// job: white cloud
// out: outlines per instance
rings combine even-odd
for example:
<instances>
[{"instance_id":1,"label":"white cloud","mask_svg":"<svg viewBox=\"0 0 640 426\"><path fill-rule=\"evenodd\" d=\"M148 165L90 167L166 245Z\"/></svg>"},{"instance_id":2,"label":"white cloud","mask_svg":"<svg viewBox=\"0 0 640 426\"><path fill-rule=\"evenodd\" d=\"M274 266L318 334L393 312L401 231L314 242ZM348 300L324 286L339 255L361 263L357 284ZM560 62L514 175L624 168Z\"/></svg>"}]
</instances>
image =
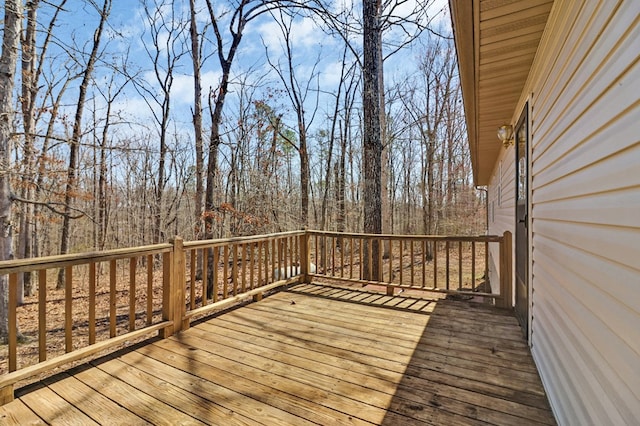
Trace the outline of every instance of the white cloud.
<instances>
[{"instance_id":1,"label":"white cloud","mask_svg":"<svg viewBox=\"0 0 640 426\"><path fill-rule=\"evenodd\" d=\"M324 41L328 39L321 29L316 24L314 20L308 17L301 17L292 23L290 33L290 39L293 51L301 49L316 48ZM281 27L275 22L272 20L264 23L258 27L257 33L267 47L270 54L277 54L283 50L283 37Z\"/></svg>"}]
</instances>

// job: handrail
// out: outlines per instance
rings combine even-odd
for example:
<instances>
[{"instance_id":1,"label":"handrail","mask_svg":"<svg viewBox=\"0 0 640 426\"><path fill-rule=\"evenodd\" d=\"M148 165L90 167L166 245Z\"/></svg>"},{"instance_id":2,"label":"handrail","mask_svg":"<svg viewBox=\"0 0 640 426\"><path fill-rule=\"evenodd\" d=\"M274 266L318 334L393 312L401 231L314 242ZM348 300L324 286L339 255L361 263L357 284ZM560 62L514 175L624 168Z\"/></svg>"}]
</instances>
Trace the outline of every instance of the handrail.
<instances>
[{"instance_id":1,"label":"handrail","mask_svg":"<svg viewBox=\"0 0 640 426\"><path fill-rule=\"evenodd\" d=\"M391 234L375 234L361 233L339 232L331 231L309 230L307 232L312 235L320 235L343 238L348 237L373 239L390 240L390 239L397 240L410 240L419 241L423 240L436 241L459 241L470 242L474 241L479 242L498 242L504 237L497 235L480 235L458 236L426 235L413 235Z\"/></svg>"},{"instance_id":2,"label":"handrail","mask_svg":"<svg viewBox=\"0 0 640 426\"><path fill-rule=\"evenodd\" d=\"M194 248L200 248L225 245L225 244L258 242L261 241L272 240L288 236L295 236L304 235L306 231L302 230L298 231L290 231L252 236L233 237L220 239L198 240L184 242L184 247L189 249Z\"/></svg>"},{"instance_id":3,"label":"handrail","mask_svg":"<svg viewBox=\"0 0 640 426\"><path fill-rule=\"evenodd\" d=\"M173 250L173 245L169 243L158 244L129 248L114 249L97 252L88 252L59 255L47 256L35 258L19 259L0 261L0 275L19 272L29 272L39 270L46 266L49 268L60 268L92 262L100 262L129 257L133 255L137 257L165 253Z\"/></svg>"}]
</instances>

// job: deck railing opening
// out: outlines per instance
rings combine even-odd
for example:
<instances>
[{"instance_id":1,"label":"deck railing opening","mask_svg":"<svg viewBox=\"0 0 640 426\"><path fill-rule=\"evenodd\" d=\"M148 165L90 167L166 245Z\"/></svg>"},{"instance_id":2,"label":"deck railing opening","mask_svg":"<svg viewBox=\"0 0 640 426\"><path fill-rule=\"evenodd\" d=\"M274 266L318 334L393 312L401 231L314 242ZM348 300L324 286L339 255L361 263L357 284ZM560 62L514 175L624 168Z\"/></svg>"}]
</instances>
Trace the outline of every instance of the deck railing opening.
<instances>
[{"instance_id":1,"label":"deck railing opening","mask_svg":"<svg viewBox=\"0 0 640 426\"><path fill-rule=\"evenodd\" d=\"M20 381L106 351L112 351L154 334L166 337L190 326L191 321L245 300L258 300L267 292L292 283L310 283L312 279L385 286L389 295L399 287L428 291L481 295L494 298L498 306L511 307L511 235L470 237L405 236L337 233L305 230L257 236L185 242L178 236L169 243L143 247L0 262L0 273L9 283L8 306L8 343L0 346L0 405L13 399L13 386ZM17 302L18 274L30 273L37 278L37 295L26 298L20 307ZM493 292L480 284L488 278L488 253L491 245L499 245L499 283L491 283ZM380 275L374 279L366 275L368 268L378 269ZM63 269L64 288L57 288L57 275ZM382 252L385 242L389 248L388 253Z\"/></svg>"}]
</instances>

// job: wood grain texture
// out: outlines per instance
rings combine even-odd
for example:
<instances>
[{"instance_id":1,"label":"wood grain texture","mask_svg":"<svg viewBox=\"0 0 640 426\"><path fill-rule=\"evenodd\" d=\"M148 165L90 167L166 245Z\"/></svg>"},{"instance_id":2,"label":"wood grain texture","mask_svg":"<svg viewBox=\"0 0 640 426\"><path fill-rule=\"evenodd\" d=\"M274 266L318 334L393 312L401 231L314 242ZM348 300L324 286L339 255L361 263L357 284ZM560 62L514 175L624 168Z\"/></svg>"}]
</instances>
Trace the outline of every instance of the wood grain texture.
<instances>
[{"instance_id":1,"label":"wood grain texture","mask_svg":"<svg viewBox=\"0 0 640 426\"><path fill-rule=\"evenodd\" d=\"M0 419L15 425L23 412L33 424L61 419L70 423L157 424L304 425L308 424L371 425L439 424L443 425L520 424L555 424L528 348L520 335L516 319L506 311L472 303L449 300L430 300L314 284L299 284L253 303L216 315L166 339L156 339L61 374L18 393L18 400L0 408Z\"/></svg>"}]
</instances>

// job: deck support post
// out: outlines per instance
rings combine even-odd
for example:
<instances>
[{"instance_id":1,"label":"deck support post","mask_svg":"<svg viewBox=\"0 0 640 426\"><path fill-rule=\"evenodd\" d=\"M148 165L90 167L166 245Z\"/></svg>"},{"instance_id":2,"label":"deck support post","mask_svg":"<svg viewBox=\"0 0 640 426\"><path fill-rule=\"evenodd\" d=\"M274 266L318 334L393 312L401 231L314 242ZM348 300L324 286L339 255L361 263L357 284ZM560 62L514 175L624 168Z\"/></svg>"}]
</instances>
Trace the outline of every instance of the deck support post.
<instances>
[{"instance_id":1,"label":"deck support post","mask_svg":"<svg viewBox=\"0 0 640 426\"><path fill-rule=\"evenodd\" d=\"M499 245L500 281L500 297L496 301L496 306L502 308L512 309L512 233L509 231L505 231Z\"/></svg>"},{"instance_id":2,"label":"deck support post","mask_svg":"<svg viewBox=\"0 0 640 426\"><path fill-rule=\"evenodd\" d=\"M0 406L4 405L14 400L14 386L15 385L11 384L4 387L0 388Z\"/></svg>"},{"instance_id":3,"label":"deck support post","mask_svg":"<svg viewBox=\"0 0 640 426\"><path fill-rule=\"evenodd\" d=\"M172 321L172 325L161 330L160 337L166 338L181 330L186 322L188 327L188 320L184 320L185 302L185 254L182 237L176 237L170 242L173 246L173 251L163 254L163 305L162 310L163 320Z\"/></svg>"},{"instance_id":4,"label":"deck support post","mask_svg":"<svg viewBox=\"0 0 640 426\"><path fill-rule=\"evenodd\" d=\"M300 269L301 277L300 282L305 283L311 283L311 277L309 276L310 266L310 239L309 234L306 228L304 228L303 232L300 236Z\"/></svg>"}]
</instances>

